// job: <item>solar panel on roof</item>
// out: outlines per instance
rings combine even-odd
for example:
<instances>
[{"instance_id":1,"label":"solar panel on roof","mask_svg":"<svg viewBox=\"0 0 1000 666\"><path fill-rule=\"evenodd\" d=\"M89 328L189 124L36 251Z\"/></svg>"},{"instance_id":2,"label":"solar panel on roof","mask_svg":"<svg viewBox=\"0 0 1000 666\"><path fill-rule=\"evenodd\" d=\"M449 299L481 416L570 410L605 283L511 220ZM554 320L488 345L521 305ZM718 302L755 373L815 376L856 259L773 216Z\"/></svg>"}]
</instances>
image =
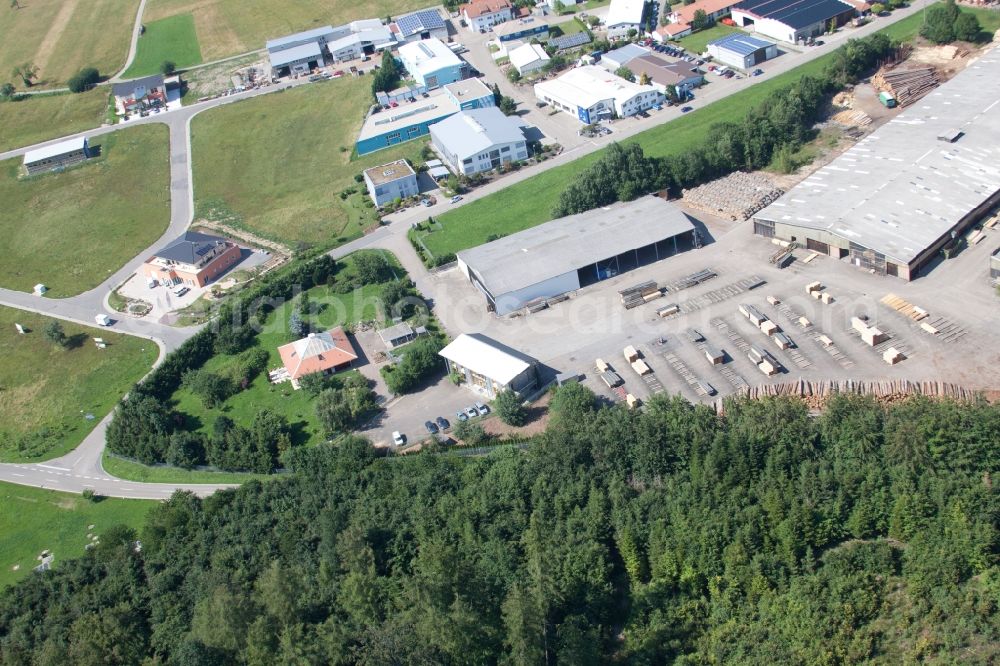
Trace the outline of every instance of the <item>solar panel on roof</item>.
<instances>
[{"instance_id":1,"label":"solar panel on roof","mask_svg":"<svg viewBox=\"0 0 1000 666\"><path fill-rule=\"evenodd\" d=\"M591 41L591 37L585 32L580 32L551 39L550 44L554 45L558 49L565 49L583 45L588 43Z\"/></svg>"},{"instance_id":2,"label":"solar panel on roof","mask_svg":"<svg viewBox=\"0 0 1000 666\"><path fill-rule=\"evenodd\" d=\"M763 18L769 18L780 22L794 29L804 28L810 25L824 21L849 11L853 11L853 7L840 0L744 0L736 8Z\"/></svg>"},{"instance_id":3,"label":"solar panel on roof","mask_svg":"<svg viewBox=\"0 0 1000 666\"><path fill-rule=\"evenodd\" d=\"M399 18L396 22L401 32L405 36L412 35L427 30L439 29L444 27L444 22L436 10L422 10Z\"/></svg>"}]
</instances>

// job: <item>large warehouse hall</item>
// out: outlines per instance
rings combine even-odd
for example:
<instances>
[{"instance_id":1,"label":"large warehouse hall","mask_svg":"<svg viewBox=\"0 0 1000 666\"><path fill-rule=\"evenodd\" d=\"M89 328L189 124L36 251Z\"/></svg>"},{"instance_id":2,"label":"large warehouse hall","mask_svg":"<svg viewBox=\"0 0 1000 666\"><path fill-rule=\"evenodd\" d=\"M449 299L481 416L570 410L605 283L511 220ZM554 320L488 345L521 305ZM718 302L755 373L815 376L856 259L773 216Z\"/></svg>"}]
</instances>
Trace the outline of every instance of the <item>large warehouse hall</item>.
<instances>
[{"instance_id":1,"label":"large warehouse hall","mask_svg":"<svg viewBox=\"0 0 1000 666\"><path fill-rule=\"evenodd\" d=\"M950 240L1000 205L1000 67L1000 49L993 49L927 96L917 102L754 216L754 230L758 235L796 241L810 249L838 258L848 258L852 264L877 274L897 276L907 280L915 278Z\"/></svg>"},{"instance_id":2,"label":"large warehouse hall","mask_svg":"<svg viewBox=\"0 0 1000 666\"><path fill-rule=\"evenodd\" d=\"M486 297L487 309L501 315L509 314L541 299L552 298L668 257L691 247L695 226L682 211L658 197L647 196L635 201L561 218L459 253L458 266L463 273Z\"/></svg>"}]
</instances>

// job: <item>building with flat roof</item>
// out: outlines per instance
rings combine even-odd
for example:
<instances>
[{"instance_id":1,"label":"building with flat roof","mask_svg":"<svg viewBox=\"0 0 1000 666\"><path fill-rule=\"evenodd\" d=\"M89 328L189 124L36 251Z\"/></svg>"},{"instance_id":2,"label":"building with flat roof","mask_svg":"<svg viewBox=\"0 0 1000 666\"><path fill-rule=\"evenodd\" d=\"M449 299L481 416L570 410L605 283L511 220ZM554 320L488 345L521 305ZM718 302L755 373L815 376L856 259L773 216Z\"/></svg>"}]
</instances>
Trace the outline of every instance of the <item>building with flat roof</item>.
<instances>
[{"instance_id":1,"label":"building with flat roof","mask_svg":"<svg viewBox=\"0 0 1000 666\"><path fill-rule=\"evenodd\" d=\"M643 23L647 0L611 0L605 21L608 39L626 38L629 30L634 29L641 32Z\"/></svg>"},{"instance_id":2,"label":"building with flat roof","mask_svg":"<svg viewBox=\"0 0 1000 666\"><path fill-rule=\"evenodd\" d=\"M241 250L235 243L223 238L197 232L187 231L146 259L139 272L148 279L153 279L164 285L186 285L192 287L202 287L215 280L241 259Z\"/></svg>"},{"instance_id":3,"label":"building with flat roof","mask_svg":"<svg viewBox=\"0 0 1000 666\"><path fill-rule=\"evenodd\" d=\"M832 21L838 27L847 23L854 17L856 11L853 6L841 0L742 0L738 5L731 7L731 17L737 26L749 29L758 34L788 43L796 43L825 33Z\"/></svg>"},{"instance_id":4,"label":"building with flat roof","mask_svg":"<svg viewBox=\"0 0 1000 666\"><path fill-rule=\"evenodd\" d=\"M310 333L306 337L279 347L278 352L288 377L295 389L299 389L298 382L303 376L316 373L331 374L349 368L358 356L343 327L339 326L324 332Z\"/></svg>"},{"instance_id":5,"label":"building with flat roof","mask_svg":"<svg viewBox=\"0 0 1000 666\"><path fill-rule=\"evenodd\" d=\"M458 253L458 268L486 297L487 310L504 316L533 302L573 292L583 287L673 255L690 245L694 230L692 222L680 209L658 197L646 196L637 200L558 219Z\"/></svg>"},{"instance_id":6,"label":"building with flat roof","mask_svg":"<svg viewBox=\"0 0 1000 666\"><path fill-rule=\"evenodd\" d=\"M405 44L399 48L398 53L403 65L417 83L430 89L465 78L468 72L468 68L465 62L460 58L439 39L431 38Z\"/></svg>"},{"instance_id":7,"label":"building with flat roof","mask_svg":"<svg viewBox=\"0 0 1000 666\"><path fill-rule=\"evenodd\" d=\"M315 42L311 42L269 53L269 60L273 76L289 76L307 73L325 64L323 53L319 44Z\"/></svg>"},{"instance_id":8,"label":"building with flat roof","mask_svg":"<svg viewBox=\"0 0 1000 666\"><path fill-rule=\"evenodd\" d=\"M649 78L650 83L665 93L668 88L672 88L679 93L700 86L704 81L704 75L695 67L684 61L668 61L656 55L645 55L631 60L628 65L638 80L644 74Z\"/></svg>"},{"instance_id":9,"label":"building with flat roof","mask_svg":"<svg viewBox=\"0 0 1000 666\"><path fill-rule=\"evenodd\" d=\"M589 124L604 118L626 117L650 108L665 101L664 94L654 86L630 82L598 66L588 65L572 69L557 78L537 83L534 88L536 98L578 118L581 122Z\"/></svg>"},{"instance_id":10,"label":"building with flat roof","mask_svg":"<svg viewBox=\"0 0 1000 666\"><path fill-rule=\"evenodd\" d=\"M404 43L432 38L436 38L444 41L448 39L448 29L446 23L437 9L433 8L418 11L398 17L390 27L395 35L397 41Z\"/></svg>"},{"instance_id":11,"label":"building with flat roof","mask_svg":"<svg viewBox=\"0 0 1000 666\"><path fill-rule=\"evenodd\" d=\"M1000 205L1000 113L995 112L1000 103L1000 49L993 48L960 73L911 106L754 216L754 230L758 235L796 241L814 251L849 260L853 264L877 274L914 279L948 242Z\"/></svg>"},{"instance_id":12,"label":"building with flat roof","mask_svg":"<svg viewBox=\"0 0 1000 666\"><path fill-rule=\"evenodd\" d=\"M707 51L714 59L724 64L744 70L748 70L769 59L777 57L778 53L777 45L775 43L740 33L732 33L707 44Z\"/></svg>"},{"instance_id":13,"label":"building with flat roof","mask_svg":"<svg viewBox=\"0 0 1000 666\"><path fill-rule=\"evenodd\" d=\"M394 107L385 108L376 106L365 120L356 144L358 155L364 155L394 145L429 135L429 126L463 110L495 106L493 92L478 79L466 79L412 98L413 102L406 101Z\"/></svg>"},{"instance_id":14,"label":"building with flat roof","mask_svg":"<svg viewBox=\"0 0 1000 666\"><path fill-rule=\"evenodd\" d=\"M395 47L397 42L394 34L390 27L383 25L379 19L365 19L352 22L335 30L336 37L327 41L324 48L333 62L343 62L360 58L364 56Z\"/></svg>"},{"instance_id":15,"label":"building with flat roof","mask_svg":"<svg viewBox=\"0 0 1000 666\"><path fill-rule=\"evenodd\" d=\"M414 329L409 323L401 322L378 331L379 337L388 350L392 350L414 340L419 336L427 334L427 329L421 325Z\"/></svg>"},{"instance_id":16,"label":"building with flat roof","mask_svg":"<svg viewBox=\"0 0 1000 666\"><path fill-rule=\"evenodd\" d=\"M398 199L404 199L418 195L419 191L416 173L406 160L401 159L391 163L374 167L364 170L363 175L369 194L376 206L380 206Z\"/></svg>"},{"instance_id":17,"label":"building with flat roof","mask_svg":"<svg viewBox=\"0 0 1000 666\"><path fill-rule=\"evenodd\" d=\"M83 161L91 156L89 146L88 139L84 137L78 137L28 151L24 154L23 163L26 172L30 175L61 169Z\"/></svg>"},{"instance_id":18,"label":"building with flat roof","mask_svg":"<svg viewBox=\"0 0 1000 666\"><path fill-rule=\"evenodd\" d=\"M430 126L432 144L455 173L469 175L498 168L511 162L526 160L528 156L527 144L520 125L514 118L505 116L496 106L468 111L463 111Z\"/></svg>"},{"instance_id":19,"label":"building with flat roof","mask_svg":"<svg viewBox=\"0 0 1000 666\"><path fill-rule=\"evenodd\" d=\"M438 353L446 360L449 374L461 375L466 386L489 399L493 399L500 393L508 390L523 396L538 387L539 377L537 360L480 333L460 335Z\"/></svg>"},{"instance_id":20,"label":"building with flat roof","mask_svg":"<svg viewBox=\"0 0 1000 666\"><path fill-rule=\"evenodd\" d=\"M551 60L541 45L529 43L530 44L524 44L510 51L508 55L510 63L522 76L532 72L540 70Z\"/></svg>"},{"instance_id":21,"label":"building with flat roof","mask_svg":"<svg viewBox=\"0 0 1000 666\"><path fill-rule=\"evenodd\" d=\"M459 12L469 30L480 33L488 32L495 26L514 19L514 11L510 0L474 0L459 7Z\"/></svg>"},{"instance_id":22,"label":"building with flat roof","mask_svg":"<svg viewBox=\"0 0 1000 666\"><path fill-rule=\"evenodd\" d=\"M616 71L620 67L627 66L630 61L638 57L651 54L652 50L635 44L626 44L626 45L608 52L602 55L600 61L600 65L612 72Z\"/></svg>"}]
</instances>

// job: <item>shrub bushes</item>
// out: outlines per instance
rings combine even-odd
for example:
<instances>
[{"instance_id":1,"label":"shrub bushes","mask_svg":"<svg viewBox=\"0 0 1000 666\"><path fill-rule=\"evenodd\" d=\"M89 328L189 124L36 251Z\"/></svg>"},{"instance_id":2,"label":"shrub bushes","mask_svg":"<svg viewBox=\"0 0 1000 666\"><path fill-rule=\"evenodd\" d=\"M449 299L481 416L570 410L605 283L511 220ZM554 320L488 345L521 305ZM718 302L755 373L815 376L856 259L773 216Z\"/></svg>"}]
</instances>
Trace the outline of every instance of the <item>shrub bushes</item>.
<instances>
[{"instance_id":1,"label":"shrub bushes","mask_svg":"<svg viewBox=\"0 0 1000 666\"><path fill-rule=\"evenodd\" d=\"M100 80L100 76L98 70L92 67L87 67L80 70L68 80L67 85L70 91L74 93L81 93L86 91L95 86Z\"/></svg>"}]
</instances>

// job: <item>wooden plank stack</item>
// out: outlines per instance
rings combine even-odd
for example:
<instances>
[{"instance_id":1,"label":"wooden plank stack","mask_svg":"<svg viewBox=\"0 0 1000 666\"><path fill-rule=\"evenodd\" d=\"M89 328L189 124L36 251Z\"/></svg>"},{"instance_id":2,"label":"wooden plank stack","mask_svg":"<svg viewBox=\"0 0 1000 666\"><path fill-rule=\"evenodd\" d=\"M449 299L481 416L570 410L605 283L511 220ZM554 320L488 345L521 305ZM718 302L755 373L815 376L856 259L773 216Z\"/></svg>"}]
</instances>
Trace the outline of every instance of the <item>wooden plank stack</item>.
<instances>
[{"instance_id":1,"label":"wooden plank stack","mask_svg":"<svg viewBox=\"0 0 1000 666\"><path fill-rule=\"evenodd\" d=\"M938 86L940 82L936 71L933 67L928 67L900 70L889 70L883 67L872 78L872 83L876 90L890 92L896 99L899 106L905 107L914 102Z\"/></svg>"},{"instance_id":2,"label":"wooden plank stack","mask_svg":"<svg viewBox=\"0 0 1000 666\"><path fill-rule=\"evenodd\" d=\"M964 401L977 399L979 392L951 383L935 381L885 380L830 380L812 381L800 379L789 383L765 384L749 387L740 394L755 399L776 396L791 396L803 398L814 408L820 408L830 396L840 393L849 393L871 395L884 402L894 402L912 395L919 395ZM716 409L720 414L724 412L725 404L724 400L718 400L715 405Z\"/></svg>"},{"instance_id":3,"label":"wooden plank stack","mask_svg":"<svg viewBox=\"0 0 1000 666\"><path fill-rule=\"evenodd\" d=\"M627 310L641 305L662 295L659 287L655 281L648 281L627 288L619 291L622 304Z\"/></svg>"}]
</instances>

